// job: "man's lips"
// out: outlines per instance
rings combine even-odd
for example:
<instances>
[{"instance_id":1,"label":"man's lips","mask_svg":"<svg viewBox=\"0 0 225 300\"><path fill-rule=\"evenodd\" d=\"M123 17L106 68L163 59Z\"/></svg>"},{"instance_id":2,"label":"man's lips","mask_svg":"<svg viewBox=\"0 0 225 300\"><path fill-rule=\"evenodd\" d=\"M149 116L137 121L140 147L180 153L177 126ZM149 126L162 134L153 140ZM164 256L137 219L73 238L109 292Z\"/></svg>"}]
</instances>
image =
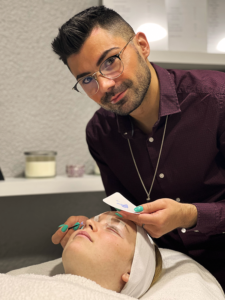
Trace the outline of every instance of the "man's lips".
<instances>
[{"instance_id":1,"label":"man's lips","mask_svg":"<svg viewBox=\"0 0 225 300\"><path fill-rule=\"evenodd\" d=\"M113 104L119 101L124 95L126 91L126 90L122 92L117 94L113 97L111 98L110 102Z\"/></svg>"},{"instance_id":2,"label":"man's lips","mask_svg":"<svg viewBox=\"0 0 225 300\"><path fill-rule=\"evenodd\" d=\"M74 237L74 238L79 235L87 237L91 242L93 242L89 234L85 231L79 231Z\"/></svg>"}]
</instances>

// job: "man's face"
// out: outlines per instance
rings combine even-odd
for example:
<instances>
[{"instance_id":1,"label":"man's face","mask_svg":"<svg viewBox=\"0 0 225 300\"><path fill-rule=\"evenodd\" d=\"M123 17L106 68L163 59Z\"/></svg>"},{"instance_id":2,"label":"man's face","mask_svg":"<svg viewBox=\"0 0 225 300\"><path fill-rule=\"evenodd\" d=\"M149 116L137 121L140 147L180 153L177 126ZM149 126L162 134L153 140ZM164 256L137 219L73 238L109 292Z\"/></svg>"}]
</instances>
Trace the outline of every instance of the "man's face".
<instances>
[{"instance_id":1,"label":"man's face","mask_svg":"<svg viewBox=\"0 0 225 300\"><path fill-rule=\"evenodd\" d=\"M138 108L141 104L149 88L151 79L150 71L143 57L139 53L131 41L120 56L124 66L124 71L118 78L112 79L106 78L99 73L97 73L97 78L99 86L98 93L89 97L105 109L116 113L120 115L128 115ZM102 57L101 63L112 56L118 54L128 41L119 36L114 36L105 30L100 28L96 28L92 32L89 38L86 40L79 53L71 55L67 60L67 62L72 73L75 77L79 79L81 74L90 75L99 70L100 64L98 64L100 58Z\"/></svg>"}]
</instances>

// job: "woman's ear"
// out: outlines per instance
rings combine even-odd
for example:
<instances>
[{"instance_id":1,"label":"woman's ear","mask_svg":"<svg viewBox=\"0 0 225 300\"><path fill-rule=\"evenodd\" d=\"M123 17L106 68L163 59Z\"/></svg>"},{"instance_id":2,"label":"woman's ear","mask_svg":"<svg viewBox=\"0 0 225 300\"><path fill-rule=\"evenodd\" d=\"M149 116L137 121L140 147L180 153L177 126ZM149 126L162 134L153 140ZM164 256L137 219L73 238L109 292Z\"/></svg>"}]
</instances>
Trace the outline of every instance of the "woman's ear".
<instances>
[{"instance_id":1,"label":"woman's ear","mask_svg":"<svg viewBox=\"0 0 225 300\"><path fill-rule=\"evenodd\" d=\"M142 56L146 59L147 59L150 53L150 47L147 39L144 33L142 32L138 32L135 37L135 40L137 45L139 49L140 54L142 54Z\"/></svg>"},{"instance_id":2,"label":"woman's ear","mask_svg":"<svg viewBox=\"0 0 225 300\"><path fill-rule=\"evenodd\" d=\"M130 274L128 271L126 274L125 272L122 276L122 280L126 283L128 282L130 275Z\"/></svg>"}]
</instances>

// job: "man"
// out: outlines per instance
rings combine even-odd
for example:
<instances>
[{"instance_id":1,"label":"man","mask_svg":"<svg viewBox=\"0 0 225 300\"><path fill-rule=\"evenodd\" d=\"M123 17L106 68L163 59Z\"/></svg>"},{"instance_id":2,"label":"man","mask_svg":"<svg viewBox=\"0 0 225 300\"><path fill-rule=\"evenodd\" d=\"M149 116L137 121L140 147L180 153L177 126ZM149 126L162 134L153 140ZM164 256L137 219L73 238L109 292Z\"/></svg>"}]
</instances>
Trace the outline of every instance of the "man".
<instances>
[{"instance_id":1,"label":"man","mask_svg":"<svg viewBox=\"0 0 225 300\"><path fill-rule=\"evenodd\" d=\"M148 42L144 34L140 32L135 35L133 29L115 12L102 6L90 8L73 17L59 29L59 33L52 43L53 49L68 67L77 81L74 89L78 92L83 92L102 107L94 115L87 125L87 141L90 152L98 164L107 196L117 191L136 205L141 205L139 208L140 216L121 212L122 216L134 221L145 228L161 247L173 249L187 254L207 268L218 280L225 290L225 127L225 73L213 71L199 71L165 70L148 61L150 50ZM52 237L53 244L61 243L64 247L71 233L67 228L87 219L83 215L67 219L63 232L59 229Z\"/></svg>"}]
</instances>

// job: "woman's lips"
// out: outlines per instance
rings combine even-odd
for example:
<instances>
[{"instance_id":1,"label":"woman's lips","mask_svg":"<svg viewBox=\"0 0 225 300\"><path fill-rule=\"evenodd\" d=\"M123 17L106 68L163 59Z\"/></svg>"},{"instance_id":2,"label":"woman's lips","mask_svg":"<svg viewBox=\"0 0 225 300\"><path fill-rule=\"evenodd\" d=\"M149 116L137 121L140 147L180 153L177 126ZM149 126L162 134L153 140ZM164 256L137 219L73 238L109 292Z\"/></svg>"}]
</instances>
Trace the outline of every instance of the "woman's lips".
<instances>
[{"instance_id":1,"label":"woman's lips","mask_svg":"<svg viewBox=\"0 0 225 300\"><path fill-rule=\"evenodd\" d=\"M89 234L85 231L81 231L77 233L74 238L79 235L87 238L92 242L93 242Z\"/></svg>"},{"instance_id":2,"label":"woman's lips","mask_svg":"<svg viewBox=\"0 0 225 300\"><path fill-rule=\"evenodd\" d=\"M124 93L128 90L126 90L122 92L117 94L111 99L110 103L114 104L117 103L121 98L122 100L122 97L126 94Z\"/></svg>"}]
</instances>

